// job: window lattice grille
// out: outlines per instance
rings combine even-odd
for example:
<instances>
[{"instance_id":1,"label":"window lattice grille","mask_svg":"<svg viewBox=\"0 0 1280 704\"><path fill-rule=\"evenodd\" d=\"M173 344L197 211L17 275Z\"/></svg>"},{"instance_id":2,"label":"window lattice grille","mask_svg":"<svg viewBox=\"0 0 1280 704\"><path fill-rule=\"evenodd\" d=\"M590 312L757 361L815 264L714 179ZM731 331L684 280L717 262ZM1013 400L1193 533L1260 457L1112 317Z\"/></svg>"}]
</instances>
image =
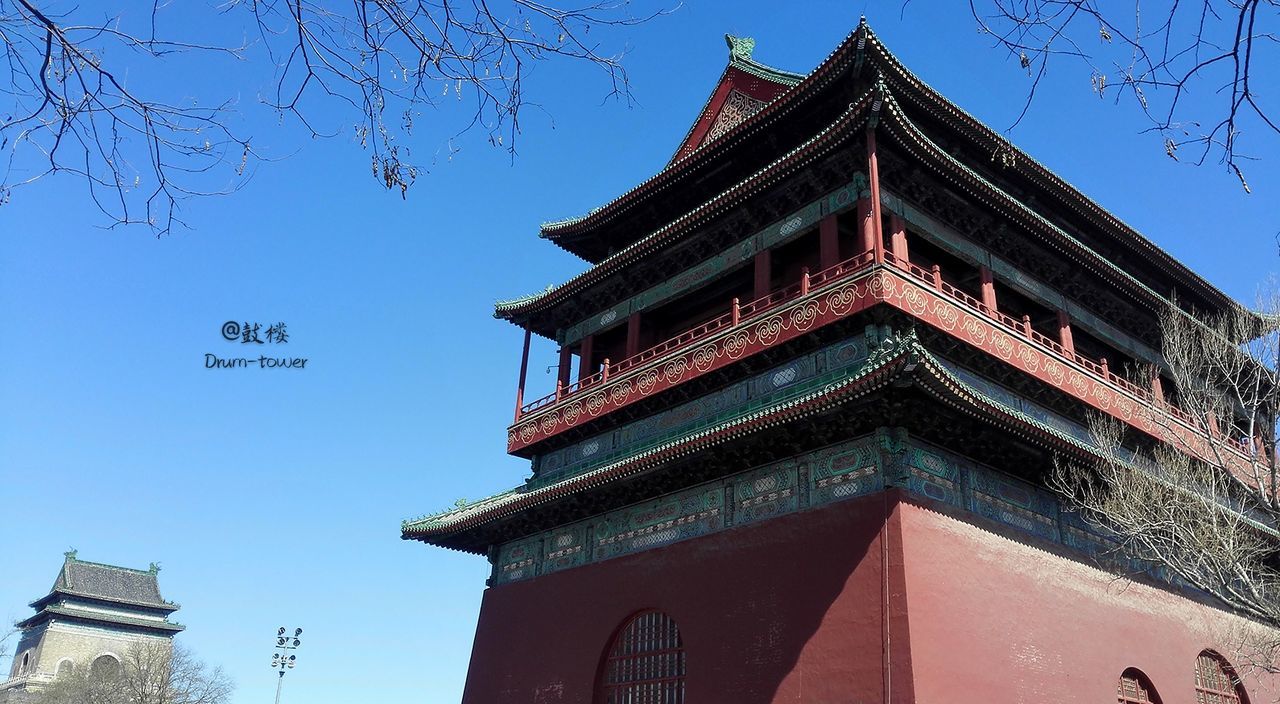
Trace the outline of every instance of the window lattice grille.
<instances>
[{"instance_id":1,"label":"window lattice grille","mask_svg":"<svg viewBox=\"0 0 1280 704\"><path fill-rule=\"evenodd\" d=\"M1243 696L1240 686L1229 665L1222 658L1206 651L1198 657L1196 669L1196 704L1247 704L1247 697Z\"/></svg>"},{"instance_id":2,"label":"window lattice grille","mask_svg":"<svg viewBox=\"0 0 1280 704\"><path fill-rule=\"evenodd\" d=\"M651 611L635 615L619 633L612 644L602 674L600 702L604 704L684 704L685 654L677 625L667 614Z\"/></svg>"},{"instance_id":3,"label":"window lattice grille","mask_svg":"<svg viewBox=\"0 0 1280 704\"><path fill-rule=\"evenodd\" d=\"M1149 681L1141 672L1131 668L1123 673L1118 684L1118 704L1160 704L1160 700Z\"/></svg>"}]
</instances>

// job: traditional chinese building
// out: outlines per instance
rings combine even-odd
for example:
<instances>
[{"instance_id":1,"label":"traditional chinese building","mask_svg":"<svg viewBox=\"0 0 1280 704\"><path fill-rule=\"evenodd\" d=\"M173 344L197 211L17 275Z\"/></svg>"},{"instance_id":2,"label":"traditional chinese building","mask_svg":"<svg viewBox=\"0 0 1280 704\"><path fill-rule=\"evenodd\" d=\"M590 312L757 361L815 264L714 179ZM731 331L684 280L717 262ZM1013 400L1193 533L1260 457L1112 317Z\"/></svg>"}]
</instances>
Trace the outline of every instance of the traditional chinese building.
<instances>
[{"instance_id":1,"label":"traditional chinese building","mask_svg":"<svg viewBox=\"0 0 1280 704\"><path fill-rule=\"evenodd\" d=\"M1120 370L1161 363L1158 315L1175 295L1184 306L1210 312L1236 308L1227 296L916 77L862 24L808 75L781 71L754 60L752 40L729 37L730 60L697 119L662 172L584 217L543 225L541 235L589 264L583 274L535 295L497 305L496 315L526 330L516 414L507 436L507 452L531 460L532 477L512 490L449 512L404 523L403 538L487 556L494 568L481 607L464 702L616 702L1234 702L1265 697L1262 683L1234 672L1225 633L1245 622L1207 598L1122 555L1113 539L1068 510L1045 485L1056 456L1087 463L1100 453L1085 425L1090 413L1104 413L1151 435L1151 407L1175 423L1185 421L1168 378L1136 383ZM523 398L530 336L555 340L560 350L557 387L541 399ZM1134 575L1119 583L1110 571L1119 563Z\"/></svg>"},{"instance_id":2,"label":"traditional chinese building","mask_svg":"<svg viewBox=\"0 0 1280 704\"><path fill-rule=\"evenodd\" d=\"M25 702L60 675L76 670L98 673L117 673L125 662L131 646L155 642L170 645L174 635L185 628L168 619L180 607L161 598L157 578L159 567L153 563L147 571L78 560L75 551L66 553L64 563L49 593L29 605L37 612L14 625L21 630L8 680L0 684L0 702Z\"/></svg>"}]
</instances>

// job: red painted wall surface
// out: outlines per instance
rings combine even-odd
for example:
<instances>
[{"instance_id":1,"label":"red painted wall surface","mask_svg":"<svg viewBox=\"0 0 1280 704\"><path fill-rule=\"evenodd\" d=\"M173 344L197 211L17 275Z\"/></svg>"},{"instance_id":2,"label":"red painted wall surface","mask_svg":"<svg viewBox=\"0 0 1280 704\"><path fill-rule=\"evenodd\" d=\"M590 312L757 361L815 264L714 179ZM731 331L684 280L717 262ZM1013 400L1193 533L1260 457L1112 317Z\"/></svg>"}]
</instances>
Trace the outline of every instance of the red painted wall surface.
<instances>
[{"instance_id":1,"label":"red painted wall surface","mask_svg":"<svg viewBox=\"0 0 1280 704\"><path fill-rule=\"evenodd\" d=\"M692 704L787 702L881 702L884 698L884 563L895 541L882 542L886 495L874 495L730 530L652 550L489 589L484 596L464 697L466 703L591 703L598 667L613 633L631 613L651 607L669 613L679 624L687 655L686 700ZM900 581L900 564L890 559L889 582ZM909 669L895 676L909 692Z\"/></svg>"},{"instance_id":2,"label":"red painted wall surface","mask_svg":"<svg viewBox=\"0 0 1280 704\"><path fill-rule=\"evenodd\" d=\"M1164 704L1194 704L1194 661L1201 650L1212 647L1242 667L1233 651L1246 622L1221 611L1154 587L1117 579L1104 572L1054 554L1052 546L1036 547L929 509L904 503L901 515L912 667L916 701L929 704L1044 702L1116 702L1116 683L1126 667L1138 667L1150 678ZM1246 675L1246 691L1254 704L1276 701L1275 683Z\"/></svg>"}]
</instances>

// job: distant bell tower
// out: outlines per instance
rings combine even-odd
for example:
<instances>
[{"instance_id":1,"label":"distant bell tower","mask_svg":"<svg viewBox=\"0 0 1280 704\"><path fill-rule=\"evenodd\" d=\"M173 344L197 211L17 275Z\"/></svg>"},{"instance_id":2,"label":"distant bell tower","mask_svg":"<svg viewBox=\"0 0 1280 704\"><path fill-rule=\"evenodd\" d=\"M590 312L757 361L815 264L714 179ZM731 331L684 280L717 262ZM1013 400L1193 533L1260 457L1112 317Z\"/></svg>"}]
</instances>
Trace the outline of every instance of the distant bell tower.
<instances>
[{"instance_id":1,"label":"distant bell tower","mask_svg":"<svg viewBox=\"0 0 1280 704\"><path fill-rule=\"evenodd\" d=\"M172 638L185 627L168 620L180 606L162 599L158 586L159 566L153 562L146 571L78 560L76 550L65 553L64 563L50 592L30 604L37 613L15 624L21 631L8 679L0 684L0 704L23 701L62 674L87 668L94 672L118 670L133 645L157 642L171 648Z\"/></svg>"}]
</instances>

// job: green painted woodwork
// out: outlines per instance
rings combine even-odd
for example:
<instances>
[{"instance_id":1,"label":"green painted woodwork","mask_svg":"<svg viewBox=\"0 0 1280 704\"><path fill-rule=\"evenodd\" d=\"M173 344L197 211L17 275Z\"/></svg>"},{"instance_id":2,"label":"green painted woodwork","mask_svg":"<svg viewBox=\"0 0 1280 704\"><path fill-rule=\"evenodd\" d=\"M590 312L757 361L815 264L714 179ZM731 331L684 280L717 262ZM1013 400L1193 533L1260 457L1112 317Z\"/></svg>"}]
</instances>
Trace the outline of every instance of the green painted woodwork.
<instances>
[{"instance_id":1,"label":"green painted woodwork","mask_svg":"<svg viewBox=\"0 0 1280 704\"><path fill-rule=\"evenodd\" d=\"M505 584L572 567L655 548L740 525L791 513L806 507L867 494L884 486L878 479L879 459L875 459L881 445L875 434L866 436L634 505L500 546L494 564L492 584ZM800 474L808 467L820 468L822 486L842 490L814 493L815 478L810 477L807 484ZM806 498L817 495L823 497L811 504ZM566 549L573 559L563 559Z\"/></svg>"},{"instance_id":2,"label":"green painted woodwork","mask_svg":"<svg viewBox=\"0 0 1280 704\"><path fill-rule=\"evenodd\" d=\"M793 458L740 475L731 482L733 501L733 519L735 524L744 524L799 510L802 499L798 462Z\"/></svg>"},{"instance_id":3,"label":"green painted woodwork","mask_svg":"<svg viewBox=\"0 0 1280 704\"><path fill-rule=\"evenodd\" d=\"M555 451L538 456L536 476L528 482L530 487L543 486L572 477L685 436L736 420L813 392L831 383L859 376L867 370L879 365L883 355L872 357L862 335L856 335L785 363L701 397Z\"/></svg>"},{"instance_id":4,"label":"green painted woodwork","mask_svg":"<svg viewBox=\"0 0 1280 704\"><path fill-rule=\"evenodd\" d=\"M1003 473L977 461L914 438L901 428L882 428L871 434L770 464L503 545L494 564L492 584L505 584L583 564L593 563L764 520L879 491L888 486L901 488L911 495L942 503L1018 531L1079 550L1096 560L1187 587L1153 564L1133 558L1112 534L1061 508L1059 500L1049 491Z\"/></svg>"},{"instance_id":5,"label":"green painted woodwork","mask_svg":"<svg viewBox=\"0 0 1280 704\"><path fill-rule=\"evenodd\" d=\"M725 525L725 489L720 482L666 496L659 499L609 513L592 523L593 541L593 560L607 559L702 535L719 530Z\"/></svg>"}]
</instances>

